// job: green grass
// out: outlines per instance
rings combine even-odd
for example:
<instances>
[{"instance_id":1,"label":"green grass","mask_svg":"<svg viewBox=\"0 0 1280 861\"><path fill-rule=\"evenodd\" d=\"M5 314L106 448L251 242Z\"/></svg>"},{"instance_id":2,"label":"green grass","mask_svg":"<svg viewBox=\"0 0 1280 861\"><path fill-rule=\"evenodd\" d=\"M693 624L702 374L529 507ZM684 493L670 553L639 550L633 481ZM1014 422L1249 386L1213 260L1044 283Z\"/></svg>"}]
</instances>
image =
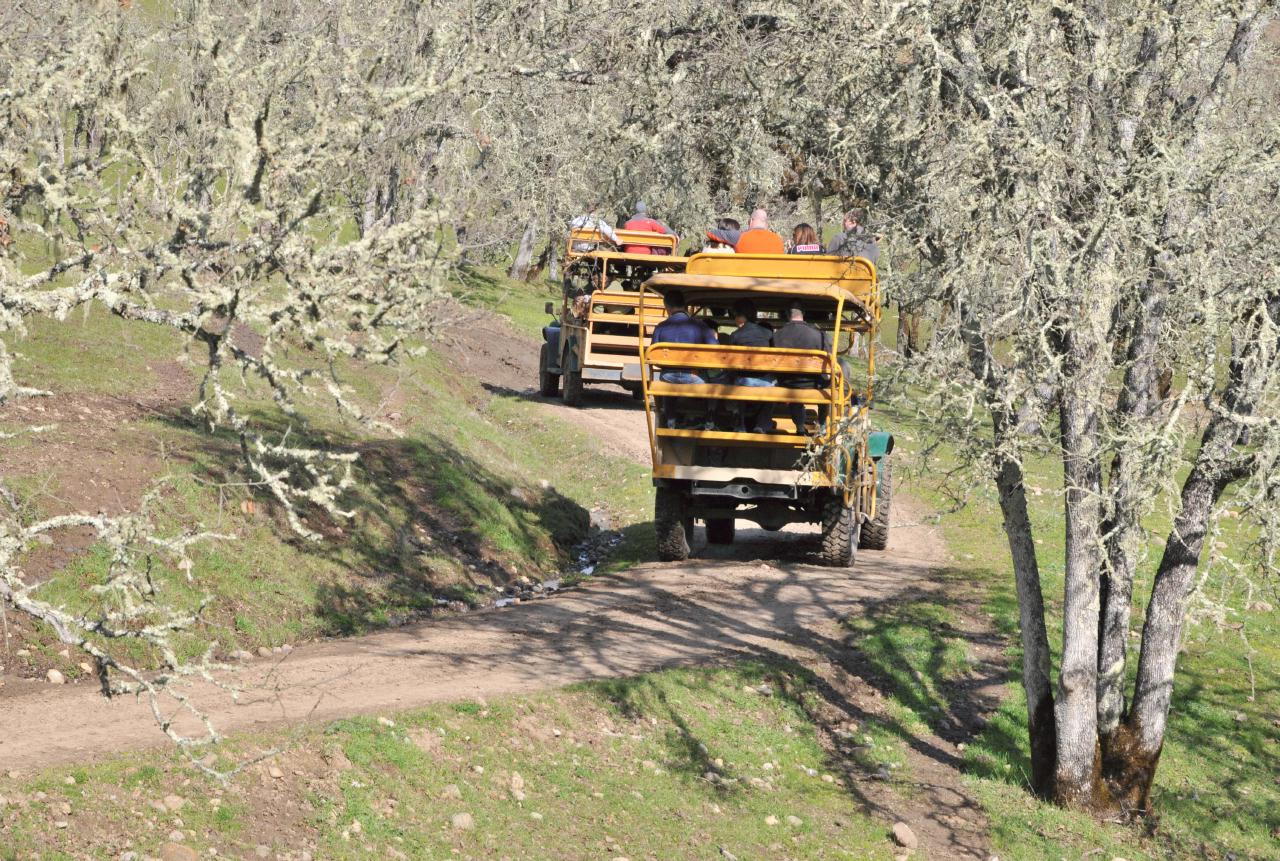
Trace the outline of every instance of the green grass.
<instances>
[{"instance_id":1,"label":"green grass","mask_svg":"<svg viewBox=\"0 0 1280 861\"><path fill-rule=\"evenodd\" d=\"M315 405L303 405L310 424L292 428L291 440L362 451L357 487L344 502L357 516L338 525L310 519L331 538L318 544L295 540L267 497L257 496L257 513L242 513L245 489L216 487L216 483L243 481L235 438L194 428L181 409L102 430L95 451L124 451L141 456L156 473L177 476L163 499L161 522L175 529L196 527L233 535L234 540L201 547L194 553L196 583L170 569L157 571L167 601L193 608L206 592L214 596L201 637L215 639L225 650L279 645L320 636L361 633L434 608L438 598L481 604L487 587L521 577L560 576L569 566L568 550L587 533L587 510L600 506L624 526L646 518L650 500L646 468L599 454L591 437L551 416L536 404L486 391L477 380L455 374L439 354L429 353L393 368L341 367L363 402L375 404L396 390L405 434L399 438L367 436ZM145 396L158 362L170 362L181 353L182 343L162 328L123 323L98 310L61 324L40 322L20 347L20 380L71 395ZM88 464L67 463L7 480L39 512L55 511ZM87 586L103 581L109 560L101 547L94 547L60 571L45 589L45 597L84 607ZM542 287L516 284L489 274L486 302L518 319L540 312ZM251 382L240 393L240 408L277 433L286 430L263 390ZM6 441L4 451L18 453L44 444L39 436ZM37 658L77 677L77 657L62 662L37 650ZM193 652L199 645L194 637L183 648Z\"/></svg>"},{"instance_id":2,"label":"green grass","mask_svg":"<svg viewBox=\"0 0 1280 861\"><path fill-rule=\"evenodd\" d=\"M1277 614L1245 609L1241 586L1219 567L1210 571L1205 591L1230 608L1222 625L1207 616L1189 627L1179 665L1169 729L1153 796L1159 819L1150 835L1139 828L1107 824L1036 801L1029 792L1025 702L1019 684L1018 613L1009 557L997 502L989 485L977 483L967 506L940 519L957 574L985 591L984 609L1010 643L1011 668L1008 695L983 733L967 747L967 772L990 818L993 852L1003 858L1058 859L1100 850L1103 858L1152 859L1196 857L1280 858L1280 781L1280 643ZM1051 646L1060 647L1063 550L1059 466L1051 460L1031 458L1026 463L1030 505L1049 616ZM893 628L892 638L920 636L929 645L919 649L873 645L873 650L901 655L903 671L893 673L896 706L920 715L921 697L947 677L946 640L960 641L933 622L915 632ZM933 464L901 479L910 483L912 493L940 511L951 507L954 500L940 478L957 462L944 447ZM1146 596L1170 514L1160 505L1145 524L1153 533L1152 556L1138 573L1133 628L1140 631ZM909 462L919 455L925 437L920 426L886 408L881 415L898 432L898 456ZM1225 559L1248 560L1250 533L1228 518L1221 533L1218 551ZM1131 675L1139 640L1131 639ZM917 673L924 684L910 684Z\"/></svg>"},{"instance_id":3,"label":"green grass","mask_svg":"<svg viewBox=\"0 0 1280 861\"><path fill-rule=\"evenodd\" d=\"M389 717L344 720L302 734L276 762L284 777L271 779L257 765L215 793L173 755L133 756L75 770L77 784L68 787L64 768L15 784L0 777L0 794L49 797L0 817L0 857L22 857L38 848L43 857L97 857L119 851L126 838L140 854L152 854L175 826L187 832L185 842L203 854L212 846L223 857L250 857L258 844L335 860L373 857L546 859L643 858L721 859L725 851L738 858L889 859L893 853L885 824L866 817L852 793L823 775L836 771L820 744L802 700L816 694L782 667L748 662L728 668L673 670L527 697L448 704ZM241 756L284 740L279 734L237 739L222 756ZM72 828L56 829L49 807L64 800L73 805ZM159 813L153 802L173 793L189 800L179 814ZM463 831L451 823L457 813L469 814L475 827ZM765 695L755 691L766 681L776 693Z\"/></svg>"},{"instance_id":4,"label":"green grass","mask_svg":"<svg viewBox=\"0 0 1280 861\"><path fill-rule=\"evenodd\" d=\"M538 280L527 284L511 281L500 270L470 266L461 268L454 274L453 291L465 302L492 310L509 319L518 331L540 338L541 330L551 318L545 311L545 302L552 302L555 312L559 313L561 302L561 287L546 280Z\"/></svg>"},{"instance_id":5,"label":"green grass","mask_svg":"<svg viewBox=\"0 0 1280 861\"><path fill-rule=\"evenodd\" d=\"M186 362L185 341L181 334L169 328L124 321L95 306L87 306L85 310L74 312L62 323L44 317L28 321L29 336L22 340L9 342L8 346L17 356L14 366L15 377L23 384L36 388L96 395L126 395L136 392L145 393L159 364Z\"/></svg>"}]
</instances>

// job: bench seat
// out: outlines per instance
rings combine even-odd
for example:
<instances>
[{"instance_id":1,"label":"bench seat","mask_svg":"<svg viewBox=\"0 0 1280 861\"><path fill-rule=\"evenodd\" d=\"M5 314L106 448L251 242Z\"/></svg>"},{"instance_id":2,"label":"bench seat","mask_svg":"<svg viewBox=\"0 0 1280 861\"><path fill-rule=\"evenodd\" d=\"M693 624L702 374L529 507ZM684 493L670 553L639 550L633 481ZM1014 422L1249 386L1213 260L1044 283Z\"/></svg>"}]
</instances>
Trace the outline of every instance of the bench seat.
<instances>
[{"instance_id":1,"label":"bench seat","mask_svg":"<svg viewBox=\"0 0 1280 861\"><path fill-rule=\"evenodd\" d=\"M830 388L792 388L781 386L763 386L759 387L718 384L682 384L659 381L650 382L648 389L649 394L660 397L688 397L761 402L810 404L815 405L830 404L832 399Z\"/></svg>"}]
</instances>

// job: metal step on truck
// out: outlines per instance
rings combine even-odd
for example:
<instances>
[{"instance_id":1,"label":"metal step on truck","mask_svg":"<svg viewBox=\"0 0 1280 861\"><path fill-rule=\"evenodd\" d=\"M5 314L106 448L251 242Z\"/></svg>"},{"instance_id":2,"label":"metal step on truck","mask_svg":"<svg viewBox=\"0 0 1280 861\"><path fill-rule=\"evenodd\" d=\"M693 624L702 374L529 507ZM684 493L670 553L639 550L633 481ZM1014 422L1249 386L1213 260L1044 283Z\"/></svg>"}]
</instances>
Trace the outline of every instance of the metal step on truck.
<instances>
[{"instance_id":1,"label":"metal step on truck","mask_svg":"<svg viewBox=\"0 0 1280 861\"><path fill-rule=\"evenodd\" d=\"M821 525L820 559L831 566L852 567L858 548L884 549L889 539L892 435L871 429L871 409L875 371L875 341L882 312L876 267L865 259L819 255L692 255L683 271L654 274L642 287L640 306L647 326L650 300L678 292L689 313L718 329L722 344L650 343L641 350L639 367L652 454L657 547L662 560L687 559L695 521L704 521L708 543L733 543L736 519L745 519L773 532L792 522ZM737 319L758 325L756 347L727 344ZM809 345L803 348L786 347L799 338Z\"/></svg>"},{"instance_id":2,"label":"metal step on truck","mask_svg":"<svg viewBox=\"0 0 1280 861\"><path fill-rule=\"evenodd\" d=\"M646 343L654 328L664 317L661 299L651 294L647 300L641 297L640 284L655 274L682 271L688 258L676 255L678 238L668 234L619 229L603 233L597 228L577 228L570 230L565 255L562 299L557 317L555 304L548 301L545 311L554 318L543 330L544 341L539 358L539 392L549 398L561 393L568 406L580 406L586 384L616 384L628 389L638 399L643 390L638 374L624 375L626 366L636 367L642 342Z\"/></svg>"}]
</instances>

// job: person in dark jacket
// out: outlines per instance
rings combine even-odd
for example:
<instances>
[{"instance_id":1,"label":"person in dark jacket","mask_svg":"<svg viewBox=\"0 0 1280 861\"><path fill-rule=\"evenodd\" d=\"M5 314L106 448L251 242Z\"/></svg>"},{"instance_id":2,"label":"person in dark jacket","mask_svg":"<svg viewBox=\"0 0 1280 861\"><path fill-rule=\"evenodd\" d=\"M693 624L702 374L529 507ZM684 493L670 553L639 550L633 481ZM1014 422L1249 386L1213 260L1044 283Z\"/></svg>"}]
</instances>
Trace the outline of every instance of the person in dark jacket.
<instances>
[{"instance_id":1,"label":"person in dark jacket","mask_svg":"<svg viewBox=\"0 0 1280 861\"><path fill-rule=\"evenodd\" d=\"M750 300L742 299L734 304L735 323L737 327L727 340L728 345L748 347L771 347L773 331L758 323L756 306ZM772 422L772 405L768 403L739 402L737 413L738 432L752 431L759 433L769 433ZM733 379L733 385L753 387L768 387L776 384L775 376L764 374L738 374Z\"/></svg>"},{"instance_id":2,"label":"person in dark jacket","mask_svg":"<svg viewBox=\"0 0 1280 861\"><path fill-rule=\"evenodd\" d=\"M817 350L829 350L827 339L822 331L804 320L804 312L801 306L794 304L789 309L789 321L773 334L773 346L779 348ZM783 376L777 384L790 388L814 389L822 387L823 383L820 377L813 375L796 375ZM805 434L805 418L806 410L803 404L793 403L788 405L790 414L798 434ZM826 421L828 410L827 405L818 405L818 420L820 425Z\"/></svg>"},{"instance_id":3,"label":"person in dark jacket","mask_svg":"<svg viewBox=\"0 0 1280 861\"><path fill-rule=\"evenodd\" d=\"M651 340L652 344L665 343L688 344L719 344L715 333L706 323L689 315L683 293L679 291L670 291L663 298L668 317L655 327ZM704 376L689 369L665 368L658 378L663 382L678 384L701 384L707 382ZM669 404L660 404L666 427L675 428L675 416ZM714 424L709 419L703 426L708 430L714 429Z\"/></svg>"},{"instance_id":4,"label":"person in dark jacket","mask_svg":"<svg viewBox=\"0 0 1280 861\"><path fill-rule=\"evenodd\" d=\"M836 234L827 246L827 255L847 257L863 257L875 265L878 259L878 243L875 236L867 231L865 225L867 214L865 208L857 207L846 212L843 222L843 232Z\"/></svg>"}]
</instances>

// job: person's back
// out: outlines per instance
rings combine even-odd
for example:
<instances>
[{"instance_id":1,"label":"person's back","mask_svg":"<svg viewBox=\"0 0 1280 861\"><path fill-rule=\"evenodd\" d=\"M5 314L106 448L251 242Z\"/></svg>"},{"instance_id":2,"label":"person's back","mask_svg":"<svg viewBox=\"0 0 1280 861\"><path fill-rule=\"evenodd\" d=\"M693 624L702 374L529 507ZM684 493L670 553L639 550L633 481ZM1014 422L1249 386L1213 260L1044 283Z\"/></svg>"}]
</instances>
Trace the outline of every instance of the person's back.
<instances>
[{"instance_id":1,"label":"person's back","mask_svg":"<svg viewBox=\"0 0 1280 861\"><path fill-rule=\"evenodd\" d=\"M812 226L806 223L802 223L793 228L792 243L788 253L795 254L808 254L815 255L824 253L815 230Z\"/></svg>"},{"instance_id":2,"label":"person's back","mask_svg":"<svg viewBox=\"0 0 1280 861\"><path fill-rule=\"evenodd\" d=\"M767 213L762 209L753 210L748 223L748 229L738 237L734 247L737 253L748 254L785 254L785 245L781 236L769 229Z\"/></svg>"},{"instance_id":3,"label":"person's back","mask_svg":"<svg viewBox=\"0 0 1280 861\"><path fill-rule=\"evenodd\" d=\"M745 254L785 254L785 245L781 236L766 228L753 228L744 232L739 239L734 249L736 253Z\"/></svg>"},{"instance_id":4,"label":"person's back","mask_svg":"<svg viewBox=\"0 0 1280 861\"><path fill-rule=\"evenodd\" d=\"M822 350L830 349L823 332L803 319L803 310L797 305L790 308L790 321L774 333L773 344L776 348ZM808 374L787 374L780 377L779 384L785 387L806 389L819 388L827 384L828 380L823 376ZM792 421L797 433L804 433L806 426L806 410L804 404L790 403L788 407ZM828 412L827 404L818 405L817 413L819 424L825 422Z\"/></svg>"},{"instance_id":5,"label":"person's back","mask_svg":"<svg viewBox=\"0 0 1280 861\"><path fill-rule=\"evenodd\" d=\"M772 346L772 338L774 333L768 328L753 321L748 321L731 333L728 338L728 344L732 346L761 347L767 347Z\"/></svg>"},{"instance_id":6,"label":"person's back","mask_svg":"<svg viewBox=\"0 0 1280 861\"><path fill-rule=\"evenodd\" d=\"M713 330L702 321L692 317L684 310L675 310L664 320L655 327L651 340L651 343L717 344L718 340Z\"/></svg>"},{"instance_id":7,"label":"person's back","mask_svg":"<svg viewBox=\"0 0 1280 861\"><path fill-rule=\"evenodd\" d=\"M671 234L671 230L662 222L649 216L646 204L641 200L636 205L634 214L623 224L623 229L642 231L664 234ZM638 244L628 244L623 246L623 251L627 253L650 254L668 254L667 249Z\"/></svg>"},{"instance_id":8,"label":"person's back","mask_svg":"<svg viewBox=\"0 0 1280 861\"><path fill-rule=\"evenodd\" d=\"M822 332L812 325L801 320L792 320L773 333L773 346L780 348L822 350L826 348L825 339Z\"/></svg>"}]
</instances>

